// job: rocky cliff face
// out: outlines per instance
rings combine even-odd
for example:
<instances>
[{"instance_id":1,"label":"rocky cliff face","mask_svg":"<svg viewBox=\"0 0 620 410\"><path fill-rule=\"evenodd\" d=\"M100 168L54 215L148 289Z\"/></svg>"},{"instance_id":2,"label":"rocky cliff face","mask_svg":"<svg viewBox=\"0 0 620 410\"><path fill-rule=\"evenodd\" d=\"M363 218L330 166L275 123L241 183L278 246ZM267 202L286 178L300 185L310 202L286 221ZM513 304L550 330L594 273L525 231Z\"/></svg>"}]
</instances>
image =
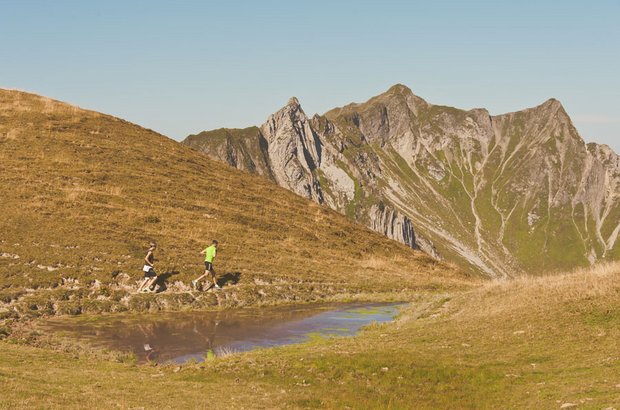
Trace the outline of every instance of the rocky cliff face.
<instances>
[{"instance_id":1,"label":"rocky cliff face","mask_svg":"<svg viewBox=\"0 0 620 410\"><path fill-rule=\"evenodd\" d=\"M221 138L222 130L187 137L185 143L233 166L263 175L299 194L329 206L389 237L490 276L511 276L524 272L537 273L585 265L604 259L620 258L617 241L620 230L620 158L606 146L584 143L560 103L552 99L535 108L493 117L485 109L463 110L430 104L415 95L406 86L398 85L362 104L351 104L308 119L295 98L259 128L226 131L229 137Z\"/></svg>"},{"instance_id":2,"label":"rocky cliff face","mask_svg":"<svg viewBox=\"0 0 620 410\"><path fill-rule=\"evenodd\" d=\"M260 128L253 127L246 129L222 129L189 136L182 142L236 168L262 175L300 195L326 205L364 223L370 228L415 249L423 248L430 254L440 257L428 241L418 240L410 219L378 198L366 208L356 209L354 201L362 191L358 181L363 181L363 175L371 175L371 162L366 168L364 158L358 158L361 168L346 166L349 161L342 153L344 146L337 144L340 132L334 128L332 123L319 116L309 119L304 112L297 99L293 97L282 109L271 115Z\"/></svg>"},{"instance_id":3,"label":"rocky cliff face","mask_svg":"<svg viewBox=\"0 0 620 410\"><path fill-rule=\"evenodd\" d=\"M323 202L323 195L316 172L321 163L322 157L322 145L320 139L310 125L306 116L296 98L293 97L285 107L269 117L266 123L261 126L260 131L267 144L267 157L270 164L273 178L278 185L289 188L296 193L321 203Z\"/></svg>"}]
</instances>

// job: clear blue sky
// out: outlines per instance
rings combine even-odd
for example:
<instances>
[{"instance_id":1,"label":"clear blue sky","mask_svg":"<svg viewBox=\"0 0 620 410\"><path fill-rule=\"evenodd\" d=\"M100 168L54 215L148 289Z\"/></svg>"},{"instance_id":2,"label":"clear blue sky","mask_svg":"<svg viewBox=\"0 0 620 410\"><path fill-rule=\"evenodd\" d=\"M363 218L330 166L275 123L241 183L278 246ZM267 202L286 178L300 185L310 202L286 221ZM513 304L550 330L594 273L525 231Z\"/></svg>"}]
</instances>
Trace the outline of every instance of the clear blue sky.
<instances>
[{"instance_id":1,"label":"clear blue sky","mask_svg":"<svg viewBox=\"0 0 620 410\"><path fill-rule=\"evenodd\" d=\"M121 117L177 139L209 128L257 126L295 94L309 115L352 102L361 102L401 82L429 102L462 108L487 107L494 115L537 105L553 96L562 102L585 140L608 144L620 153L620 0L564 1L362 1L102 1L56 1L0 0L0 87L26 90Z\"/></svg>"}]
</instances>

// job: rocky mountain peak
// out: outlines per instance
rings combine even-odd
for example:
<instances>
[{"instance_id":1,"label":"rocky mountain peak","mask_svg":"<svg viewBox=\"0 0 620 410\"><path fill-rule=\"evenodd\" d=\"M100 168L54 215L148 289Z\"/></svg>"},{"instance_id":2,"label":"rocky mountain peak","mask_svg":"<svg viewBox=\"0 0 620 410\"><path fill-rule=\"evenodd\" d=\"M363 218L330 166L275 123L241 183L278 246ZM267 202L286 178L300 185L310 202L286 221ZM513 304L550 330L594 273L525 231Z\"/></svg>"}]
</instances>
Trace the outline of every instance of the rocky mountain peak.
<instances>
[{"instance_id":1,"label":"rocky mountain peak","mask_svg":"<svg viewBox=\"0 0 620 410\"><path fill-rule=\"evenodd\" d=\"M298 99L294 96L293 96L288 100L287 105L288 106L297 108L301 108L301 106Z\"/></svg>"},{"instance_id":2,"label":"rocky mountain peak","mask_svg":"<svg viewBox=\"0 0 620 410\"><path fill-rule=\"evenodd\" d=\"M308 122L308 118L302 108L297 98L295 97L291 97L285 106L273 114L269 116L266 122L261 126L263 134L275 134L280 129L297 129L305 127Z\"/></svg>"},{"instance_id":3,"label":"rocky mountain peak","mask_svg":"<svg viewBox=\"0 0 620 410\"><path fill-rule=\"evenodd\" d=\"M403 95L401 94L410 95L414 95L411 89L403 84L397 83L389 88L384 94L394 94Z\"/></svg>"},{"instance_id":4,"label":"rocky mountain peak","mask_svg":"<svg viewBox=\"0 0 620 410\"><path fill-rule=\"evenodd\" d=\"M537 106L520 111L503 114L494 117L501 122L506 121L512 121L518 118L526 119L529 124L541 127L547 127L547 131L548 136L555 134L559 135L563 133L572 136L575 141L582 141L569 116L560 101L554 98L550 98ZM541 141L547 140L544 137Z\"/></svg>"},{"instance_id":5,"label":"rocky mountain peak","mask_svg":"<svg viewBox=\"0 0 620 410\"><path fill-rule=\"evenodd\" d=\"M304 122L308 120L308 119L300 104L298 99L293 96L288 100L287 104L275 113L270 116L270 119L275 119L279 122L283 120L288 121L300 121Z\"/></svg>"},{"instance_id":6,"label":"rocky mountain peak","mask_svg":"<svg viewBox=\"0 0 620 410\"><path fill-rule=\"evenodd\" d=\"M540 114L557 127L560 127L566 129L568 134L572 135L574 140L579 141L580 145L585 144L575 128L569 115L564 108L560 101L554 98L550 98L542 104L535 108Z\"/></svg>"},{"instance_id":7,"label":"rocky mountain peak","mask_svg":"<svg viewBox=\"0 0 620 410\"><path fill-rule=\"evenodd\" d=\"M541 104L533 108L533 110L550 114L554 115L558 114L564 117L569 117L563 106L560 101L554 98L550 98Z\"/></svg>"},{"instance_id":8,"label":"rocky mountain peak","mask_svg":"<svg viewBox=\"0 0 620 410\"><path fill-rule=\"evenodd\" d=\"M404 110L412 112L417 115L420 109L432 106L428 102L413 93L413 91L407 86L400 84L396 84L391 87L384 93L373 99L367 101L370 102L380 101L380 102L393 110L400 111Z\"/></svg>"},{"instance_id":9,"label":"rocky mountain peak","mask_svg":"<svg viewBox=\"0 0 620 410\"><path fill-rule=\"evenodd\" d=\"M308 119L296 97L292 97L284 107L270 116L260 128L260 133L264 141L265 157L271 165L270 172L273 178L279 185L288 187L299 195L313 199L322 204L323 194L314 173L321 162L322 149L320 140L312 128Z\"/></svg>"},{"instance_id":10,"label":"rocky mountain peak","mask_svg":"<svg viewBox=\"0 0 620 410\"><path fill-rule=\"evenodd\" d=\"M542 104L540 105L545 106L556 107L562 106L561 102L555 98L549 98Z\"/></svg>"}]
</instances>

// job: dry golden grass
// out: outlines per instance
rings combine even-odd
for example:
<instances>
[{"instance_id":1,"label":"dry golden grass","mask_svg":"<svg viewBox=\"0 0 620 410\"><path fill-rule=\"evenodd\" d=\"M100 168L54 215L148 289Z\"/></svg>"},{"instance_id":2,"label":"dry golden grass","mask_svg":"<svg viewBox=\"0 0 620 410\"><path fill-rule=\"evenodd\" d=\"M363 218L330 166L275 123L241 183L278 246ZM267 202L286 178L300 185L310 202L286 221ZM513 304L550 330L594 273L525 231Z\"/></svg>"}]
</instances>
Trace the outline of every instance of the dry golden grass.
<instances>
[{"instance_id":1,"label":"dry golden grass","mask_svg":"<svg viewBox=\"0 0 620 410\"><path fill-rule=\"evenodd\" d=\"M479 288L468 293L466 297L469 304L474 304L477 309L467 310L467 314L475 318L507 315L512 312L537 310L543 312L554 306L570 303L580 303L591 300L600 303L615 297L620 290L620 262L610 262L601 264L588 268L580 268L572 272L541 277L537 276L526 276L508 280L499 280L489 281Z\"/></svg>"}]
</instances>

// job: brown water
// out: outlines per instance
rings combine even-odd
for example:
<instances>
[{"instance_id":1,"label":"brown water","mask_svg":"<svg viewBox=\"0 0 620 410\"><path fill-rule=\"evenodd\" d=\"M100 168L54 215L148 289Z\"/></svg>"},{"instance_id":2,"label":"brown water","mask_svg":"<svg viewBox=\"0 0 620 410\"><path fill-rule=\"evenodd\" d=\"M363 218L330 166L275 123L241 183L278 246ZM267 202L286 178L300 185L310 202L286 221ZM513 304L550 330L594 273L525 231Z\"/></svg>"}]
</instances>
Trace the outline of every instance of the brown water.
<instances>
[{"instance_id":1,"label":"brown water","mask_svg":"<svg viewBox=\"0 0 620 410\"><path fill-rule=\"evenodd\" d=\"M362 326L375 322L391 321L398 312L401 303L365 304L310 305L231 310L214 312L168 313L156 313L148 315L120 315L62 318L51 319L41 325L44 330L61 333L66 336L85 341L94 346L134 353L140 361L172 362L181 363L191 360L201 361L214 356L260 348L302 342L314 337L353 336Z\"/></svg>"}]
</instances>

